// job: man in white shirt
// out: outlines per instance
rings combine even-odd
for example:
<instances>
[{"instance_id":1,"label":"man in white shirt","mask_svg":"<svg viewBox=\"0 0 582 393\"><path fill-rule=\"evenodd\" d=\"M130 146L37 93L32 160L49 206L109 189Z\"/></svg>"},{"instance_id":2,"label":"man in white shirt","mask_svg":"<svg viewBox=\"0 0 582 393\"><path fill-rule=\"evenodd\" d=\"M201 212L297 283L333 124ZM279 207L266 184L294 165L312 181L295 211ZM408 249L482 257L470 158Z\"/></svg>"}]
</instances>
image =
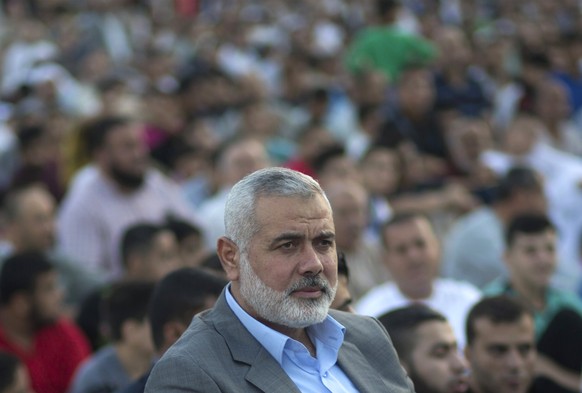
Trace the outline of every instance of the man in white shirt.
<instances>
[{"instance_id":1,"label":"man in white shirt","mask_svg":"<svg viewBox=\"0 0 582 393\"><path fill-rule=\"evenodd\" d=\"M469 283L442 278L438 278L440 267L440 246L428 218L418 214L397 214L383 228L381 235L385 250L384 260L393 279L370 290L356 305L356 312L363 314L377 317L391 310L405 306L411 303L421 302L442 313L451 324L462 349L463 343L465 318L469 308L481 297L478 289Z\"/></svg>"},{"instance_id":2,"label":"man in white shirt","mask_svg":"<svg viewBox=\"0 0 582 393\"><path fill-rule=\"evenodd\" d=\"M94 166L89 166L82 170L82 179L78 179L69 190L61 206L58 219L58 230L60 245L63 252L74 260L78 261L95 274L111 279L118 278L122 272L119 243L121 236L127 227L137 222L145 222L161 223L169 216L175 216L193 222L197 221L194 212L185 200L177 185L161 173L149 166L147 149L140 125L122 117L102 117L88 123L80 130L84 135L86 145L94 161Z\"/></svg>"}]
</instances>

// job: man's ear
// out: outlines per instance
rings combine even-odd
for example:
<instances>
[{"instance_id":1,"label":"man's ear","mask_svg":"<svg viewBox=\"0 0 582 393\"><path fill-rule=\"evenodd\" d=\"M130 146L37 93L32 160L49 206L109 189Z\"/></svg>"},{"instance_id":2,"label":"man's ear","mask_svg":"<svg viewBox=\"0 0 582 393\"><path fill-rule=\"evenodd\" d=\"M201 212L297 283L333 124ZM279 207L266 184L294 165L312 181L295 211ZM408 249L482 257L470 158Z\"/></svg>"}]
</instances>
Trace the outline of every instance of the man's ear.
<instances>
[{"instance_id":1,"label":"man's ear","mask_svg":"<svg viewBox=\"0 0 582 393\"><path fill-rule=\"evenodd\" d=\"M238 246L231 240L223 236L218 239L217 244L217 253L229 281L237 281L239 278L239 268L240 252Z\"/></svg>"}]
</instances>

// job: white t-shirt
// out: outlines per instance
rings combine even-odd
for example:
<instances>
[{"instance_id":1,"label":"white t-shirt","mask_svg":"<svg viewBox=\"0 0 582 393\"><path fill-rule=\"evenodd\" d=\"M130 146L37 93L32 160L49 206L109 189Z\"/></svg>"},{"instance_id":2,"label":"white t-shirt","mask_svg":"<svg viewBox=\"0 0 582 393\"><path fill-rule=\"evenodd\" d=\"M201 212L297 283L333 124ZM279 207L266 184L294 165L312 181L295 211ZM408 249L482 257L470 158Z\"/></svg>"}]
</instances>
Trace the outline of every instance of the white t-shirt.
<instances>
[{"instance_id":1,"label":"white t-shirt","mask_svg":"<svg viewBox=\"0 0 582 393\"><path fill-rule=\"evenodd\" d=\"M481 297L480 291L474 286L469 283L442 278L439 278L434 281L434 286L432 295L423 301L423 303L444 315L452 326L460 348L463 348L465 343L465 319L470 309ZM355 306L356 312L363 315L378 317L389 311L409 305L414 302L403 295L394 282L387 282L370 290Z\"/></svg>"}]
</instances>

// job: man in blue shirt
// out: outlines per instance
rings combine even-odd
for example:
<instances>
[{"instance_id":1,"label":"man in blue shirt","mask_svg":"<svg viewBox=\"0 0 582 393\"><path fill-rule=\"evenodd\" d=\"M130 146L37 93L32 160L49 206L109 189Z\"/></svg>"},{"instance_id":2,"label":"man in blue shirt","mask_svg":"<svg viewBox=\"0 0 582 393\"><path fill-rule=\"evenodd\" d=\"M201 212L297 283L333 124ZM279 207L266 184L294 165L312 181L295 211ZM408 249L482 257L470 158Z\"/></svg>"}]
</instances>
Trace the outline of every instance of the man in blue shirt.
<instances>
[{"instance_id":1,"label":"man in blue shirt","mask_svg":"<svg viewBox=\"0 0 582 393\"><path fill-rule=\"evenodd\" d=\"M247 176L233 187L228 197L225 212L225 234L217 243L218 254L230 282L212 309L197 316L185 333L154 367L145 392L364 392L414 392L412 384L400 366L390 339L382 325L376 320L329 309L337 289L337 258L333 220L330 205L318 183L308 176L284 168L267 168Z\"/></svg>"}]
</instances>

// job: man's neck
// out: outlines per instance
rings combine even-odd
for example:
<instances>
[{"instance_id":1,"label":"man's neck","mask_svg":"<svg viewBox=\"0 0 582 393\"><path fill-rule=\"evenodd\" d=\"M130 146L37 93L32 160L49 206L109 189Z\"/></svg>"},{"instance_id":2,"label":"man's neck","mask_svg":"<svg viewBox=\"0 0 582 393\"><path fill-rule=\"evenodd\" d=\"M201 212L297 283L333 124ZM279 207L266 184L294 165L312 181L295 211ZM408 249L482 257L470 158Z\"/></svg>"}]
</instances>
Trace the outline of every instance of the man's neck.
<instances>
[{"instance_id":1,"label":"man's neck","mask_svg":"<svg viewBox=\"0 0 582 393\"><path fill-rule=\"evenodd\" d=\"M425 287L419 288L406 288L403 286L398 287L400 291L408 300L415 301L422 301L427 299L431 297L433 292L433 284L431 283L430 285Z\"/></svg>"},{"instance_id":2,"label":"man's neck","mask_svg":"<svg viewBox=\"0 0 582 393\"><path fill-rule=\"evenodd\" d=\"M510 279L512 288L516 291L520 298L529 303L537 310L543 309L546 305L546 299L547 287L540 287L534 286L519 280L514 279Z\"/></svg>"},{"instance_id":3,"label":"man's neck","mask_svg":"<svg viewBox=\"0 0 582 393\"><path fill-rule=\"evenodd\" d=\"M114 345L116 353L122 365L128 376L132 379L136 379L138 378L148 371L151 366L152 358L151 356L144 356L143 353L136 351L127 344L123 343L118 343Z\"/></svg>"}]
</instances>

